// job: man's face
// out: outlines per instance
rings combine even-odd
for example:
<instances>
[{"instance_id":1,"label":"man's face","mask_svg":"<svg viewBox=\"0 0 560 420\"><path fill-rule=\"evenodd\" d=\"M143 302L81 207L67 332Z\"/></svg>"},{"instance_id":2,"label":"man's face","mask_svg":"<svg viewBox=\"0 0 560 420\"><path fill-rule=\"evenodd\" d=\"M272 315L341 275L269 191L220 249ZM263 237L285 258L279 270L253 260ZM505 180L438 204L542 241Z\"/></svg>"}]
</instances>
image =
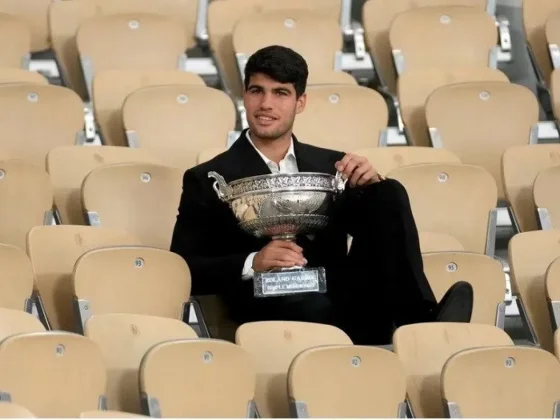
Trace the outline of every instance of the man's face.
<instances>
[{"instance_id":1,"label":"man's face","mask_svg":"<svg viewBox=\"0 0 560 420\"><path fill-rule=\"evenodd\" d=\"M247 89L244 93L244 103L246 111L248 124L252 134L261 139L275 140L281 137L292 129L296 113L302 112L305 106L306 95L304 94L297 98L294 86L290 83L280 83L261 73L258 73L251 76Z\"/></svg>"}]
</instances>

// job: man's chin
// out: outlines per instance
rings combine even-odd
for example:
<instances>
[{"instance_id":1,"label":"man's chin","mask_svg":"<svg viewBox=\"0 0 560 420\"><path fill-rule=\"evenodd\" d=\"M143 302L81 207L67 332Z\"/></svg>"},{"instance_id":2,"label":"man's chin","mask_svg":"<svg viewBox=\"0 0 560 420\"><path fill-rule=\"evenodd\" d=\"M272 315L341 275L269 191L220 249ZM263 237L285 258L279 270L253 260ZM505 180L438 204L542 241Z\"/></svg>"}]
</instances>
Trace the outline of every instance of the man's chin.
<instances>
[{"instance_id":1,"label":"man's chin","mask_svg":"<svg viewBox=\"0 0 560 420\"><path fill-rule=\"evenodd\" d=\"M271 129L271 130L254 129L250 128L250 132L254 135L260 139L265 140L275 140L283 136L284 133L278 130Z\"/></svg>"}]
</instances>

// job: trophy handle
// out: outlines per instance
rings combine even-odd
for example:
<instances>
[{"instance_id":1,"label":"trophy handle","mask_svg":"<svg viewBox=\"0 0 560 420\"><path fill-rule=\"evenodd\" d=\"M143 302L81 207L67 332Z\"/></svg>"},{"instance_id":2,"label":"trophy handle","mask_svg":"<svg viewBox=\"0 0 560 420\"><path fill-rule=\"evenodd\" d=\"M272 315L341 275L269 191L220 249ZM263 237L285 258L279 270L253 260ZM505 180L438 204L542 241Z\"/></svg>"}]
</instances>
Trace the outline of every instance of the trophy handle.
<instances>
[{"instance_id":1,"label":"trophy handle","mask_svg":"<svg viewBox=\"0 0 560 420\"><path fill-rule=\"evenodd\" d=\"M348 179L344 179L343 176L342 172L338 171L337 171L335 176L334 183L334 187L337 193L341 193L345 190L345 186Z\"/></svg>"},{"instance_id":2,"label":"trophy handle","mask_svg":"<svg viewBox=\"0 0 560 420\"><path fill-rule=\"evenodd\" d=\"M213 188L217 195L219 199L223 201L227 201L229 194L230 196L231 189L228 185L223 177L214 171L210 171L207 176L214 179Z\"/></svg>"}]
</instances>

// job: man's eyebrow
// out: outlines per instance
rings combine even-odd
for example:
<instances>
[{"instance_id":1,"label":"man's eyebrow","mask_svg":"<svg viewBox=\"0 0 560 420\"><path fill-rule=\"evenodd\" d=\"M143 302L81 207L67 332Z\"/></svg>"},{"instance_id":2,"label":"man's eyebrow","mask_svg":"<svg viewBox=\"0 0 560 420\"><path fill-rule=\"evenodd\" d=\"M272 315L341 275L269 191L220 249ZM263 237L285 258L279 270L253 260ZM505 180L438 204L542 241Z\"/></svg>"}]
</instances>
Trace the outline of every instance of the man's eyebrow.
<instances>
[{"instance_id":1,"label":"man's eyebrow","mask_svg":"<svg viewBox=\"0 0 560 420\"><path fill-rule=\"evenodd\" d=\"M251 86L250 84L248 89L252 89L257 88L262 89L264 88L260 85L256 84L252 84Z\"/></svg>"}]
</instances>

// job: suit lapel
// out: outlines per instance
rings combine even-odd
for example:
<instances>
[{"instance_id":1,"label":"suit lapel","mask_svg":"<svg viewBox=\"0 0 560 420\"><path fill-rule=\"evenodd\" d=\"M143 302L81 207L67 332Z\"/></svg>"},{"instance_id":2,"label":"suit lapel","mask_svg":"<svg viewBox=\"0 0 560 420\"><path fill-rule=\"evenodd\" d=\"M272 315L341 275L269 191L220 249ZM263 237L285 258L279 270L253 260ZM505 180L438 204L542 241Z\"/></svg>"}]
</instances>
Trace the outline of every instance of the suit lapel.
<instances>
[{"instance_id":1,"label":"suit lapel","mask_svg":"<svg viewBox=\"0 0 560 420\"><path fill-rule=\"evenodd\" d=\"M314 152L313 148L306 144L299 142L295 136L293 136L294 142L294 149L298 165L299 172L314 172L334 174L335 169L329 162L318 159L319 157L316 150Z\"/></svg>"},{"instance_id":2,"label":"suit lapel","mask_svg":"<svg viewBox=\"0 0 560 420\"><path fill-rule=\"evenodd\" d=\"M226 181L230 182L238 179L260 175L270 174L271 170L266 164L261 157L247 139L246 135L247 129L242 132L240 136L232 145L228 151L229 162L228 163L228 176L225 176Z\"/></svg>"}]
</instances>

